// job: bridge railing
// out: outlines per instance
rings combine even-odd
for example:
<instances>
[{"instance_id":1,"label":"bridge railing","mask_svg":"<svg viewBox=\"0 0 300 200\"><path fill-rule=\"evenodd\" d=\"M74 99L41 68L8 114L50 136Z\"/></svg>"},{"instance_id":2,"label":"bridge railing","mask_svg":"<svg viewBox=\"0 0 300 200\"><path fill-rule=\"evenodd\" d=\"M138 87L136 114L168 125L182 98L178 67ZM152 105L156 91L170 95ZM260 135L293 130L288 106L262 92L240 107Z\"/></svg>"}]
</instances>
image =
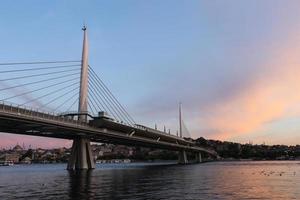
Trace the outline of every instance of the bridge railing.
<instances>
[{"instance_id":1,"label":"bridge railing","mask_svg":"<svg viewBox=\"0 0 300 200\"><path fill-rule=\"evenodd\" d=\"M8 113L12 113L14 114L27 116L37 118L51 120L63 122L70 123L83 126L89 126L89 124L85 122L80 121L76 119L73 119L69 117L65 116L62 115L66 114L70 114L68 113L61 113L49 112L39 109L34 109L34 108L6 101L0 101L0 111ZM132 125L123 123L116 120L113 122L118 123L124 125L130 126L141 129L146 129L136 125Z\"/></svg>"},{"instance_id":2,"label":"bridge railing","mask_svg":"<svg viewBox=\"0 0 300 200\"><path fill-rule=\"evenodd\" d=\"M29 117L44 119L62 122L65 123L70 123L83 126L87 126L89 125L85 122L81 122L83 121L76 120L66 117L60 116L57 114L53 112L47 112L42 110L30 108L31 107L22 106L10 102L0 101L0 111L2 112L14 114L21 115Z\"/></svg>"},{"instance_id":3,"label":"bridge railing","mask_svg":"<svg viewBox=\"0 0 300 200\"><path fill-rule=\"evenodd\" d=\"M34 109L24 106L22 106L8 102L0 101L0 112L14 115L18 115L24 117L30 117L28 118L47 120L55 122L60 122L66 124L71 124L79 126L91 127L88 123L82 122L78 120L75 120L71 118L60 116L57 114L53 112L47 112L36 109ZM216 152L212 150L207 150L212 154L216 154ZM139 128L145 130L149 128L140 126ZM166 133L165 133L163 134L170 135Z\"/></svg>"}]
</instances>

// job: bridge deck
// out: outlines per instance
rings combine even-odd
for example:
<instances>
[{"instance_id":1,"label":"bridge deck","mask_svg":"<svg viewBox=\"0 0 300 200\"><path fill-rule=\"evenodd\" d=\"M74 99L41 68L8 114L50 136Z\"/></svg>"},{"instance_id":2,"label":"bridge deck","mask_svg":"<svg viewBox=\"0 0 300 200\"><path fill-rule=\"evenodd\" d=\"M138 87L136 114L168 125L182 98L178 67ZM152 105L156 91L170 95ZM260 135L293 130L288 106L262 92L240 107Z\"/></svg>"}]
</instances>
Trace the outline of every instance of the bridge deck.
<instances>
[{"instance_id":1,"label":"bridge deck","mask_svg":"<svg viewBox=\"0 0 300 200\"><path fill-rule=\"evenodd\" d=\"M216 156L216 152L212 150L207 149L196 146L194 143L172 135L146 127L131 126L103 119L96 119L89 122L91 123L86 123L53 114L36 111L11 105L7 105L3 103L0 103L0 132L39 136L68 139L73 139L79 137L85 137L95 142L103 142L128 145L132 146L136 145L140 146L174 150L183 150L197 152L204 152Z\"/></svg>"}]
</instances>

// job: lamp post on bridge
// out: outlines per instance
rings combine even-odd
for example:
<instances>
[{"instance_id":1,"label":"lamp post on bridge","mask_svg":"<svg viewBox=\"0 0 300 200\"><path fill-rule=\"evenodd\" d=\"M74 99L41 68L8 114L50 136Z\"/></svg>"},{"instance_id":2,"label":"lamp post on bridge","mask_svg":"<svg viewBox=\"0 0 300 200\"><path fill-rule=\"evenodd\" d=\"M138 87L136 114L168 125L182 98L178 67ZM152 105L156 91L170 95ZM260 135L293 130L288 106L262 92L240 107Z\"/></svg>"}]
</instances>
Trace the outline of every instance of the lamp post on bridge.
<instances>
[{"instance_id":1,"label":"lamp post on bridge","mask_svg":"<svg viewBox=\"0 0 300 200\"><path fill-rule=\"evenodd\" d=\"M74 170L94 169L95 165L92 153L90 142L89 138L78 137L73 140L71 156L68 163L67 170ZM82 122L87 122L88 102L88 47L87 28L85 25L82 29L84 32L83 45L82 54L81 67L80 86L79 99L78 116L78 120Z\"/></svg>"}]
</instances>

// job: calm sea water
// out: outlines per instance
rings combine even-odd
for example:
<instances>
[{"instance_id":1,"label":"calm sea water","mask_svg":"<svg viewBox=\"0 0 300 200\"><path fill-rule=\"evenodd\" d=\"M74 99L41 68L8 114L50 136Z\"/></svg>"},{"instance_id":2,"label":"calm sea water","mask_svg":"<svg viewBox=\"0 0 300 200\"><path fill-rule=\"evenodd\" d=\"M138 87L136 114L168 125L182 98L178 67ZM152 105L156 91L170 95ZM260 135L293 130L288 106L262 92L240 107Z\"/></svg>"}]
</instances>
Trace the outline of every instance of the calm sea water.
<instances>
[{"instance_id":1,"label":"calm sea water","mask_svg":"<svg viewBox=\"0 0 300 200\"><path fill-rule=\"evenodd\" d=\"M189 165L185 166L179 165L162 163L152 164L143 163L119 164L109 164L97 165L97 169L90 171L84 171L76 173L71 173L65 170L66 166L62 164L44 165L18 165L10 167L0 167L0 200L10 199L81 199L149 199L153 200L158 199L178 200L187 199L276 199L300 199L300 162L291 161L289 162L281 161L279 162L219 162Z\"/></svg>"}]
</instances>

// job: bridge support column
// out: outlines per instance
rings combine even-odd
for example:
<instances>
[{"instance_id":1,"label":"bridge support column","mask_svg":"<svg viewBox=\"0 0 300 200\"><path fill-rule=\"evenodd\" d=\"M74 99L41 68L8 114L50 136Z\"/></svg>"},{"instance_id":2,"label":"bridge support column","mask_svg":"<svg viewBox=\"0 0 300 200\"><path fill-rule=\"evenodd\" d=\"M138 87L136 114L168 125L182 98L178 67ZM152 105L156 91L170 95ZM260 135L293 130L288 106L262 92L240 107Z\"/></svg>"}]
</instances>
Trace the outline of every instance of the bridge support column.
<instances>
[{"instance_id":1,"label":"bridge support column","mask_svg":"<svg viewBox=\"0 0 300 200\"><path fill-rule=\"evenodd\" d=\"M70 158L68 164L67 169L70 170L79 170L94 169L95 167L95 165L93 157L91 148L90 141L89 139L79 138L73 140L72 150Z\"/></svg>"},{"instance_id":2,"label":"bridge support column","mask_svg":"<svg viewBox=\"0 0 300 200\"><path fill-rule=\"evenodd\" d=\"M196 164L197 163L201 163L202 161L202 156L201 152L197 152L195 155Z\"/></svg>"},{"instance_id":3,"label":"bridge support column","mask_svg":"<svg viewBox=\"0 0 300 200\"><path fill-rule=\"evenodd\" d=\"M184 151L181 151L179 152L178 161L179 164L188 164L187 156L186 151L182 150Z\"/></svg>"}]
</instances>

